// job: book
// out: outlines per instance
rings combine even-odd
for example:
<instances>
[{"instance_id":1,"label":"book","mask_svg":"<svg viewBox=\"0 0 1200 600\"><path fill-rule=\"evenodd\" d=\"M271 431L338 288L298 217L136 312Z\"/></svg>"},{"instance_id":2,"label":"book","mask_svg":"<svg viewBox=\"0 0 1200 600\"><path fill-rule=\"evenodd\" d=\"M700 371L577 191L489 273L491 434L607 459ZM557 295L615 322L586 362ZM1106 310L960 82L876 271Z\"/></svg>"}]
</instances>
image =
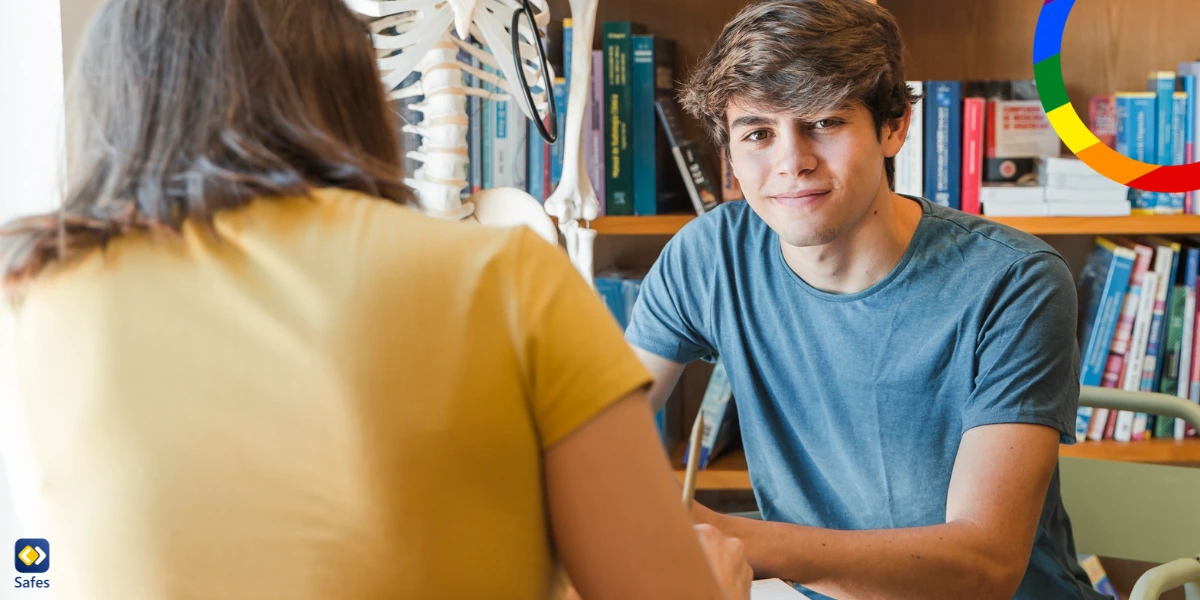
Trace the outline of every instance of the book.
<instances>
[{"instance_id":1,"label":"book","mask_svg":"<svg viewBox=\"0 0 1200 600\"><path fill-rule=\"evenodd\" d=\"M1085 571L1094 589L1099 592L1116 598L1120 598L1108 578L1106 571L1103 567L1098 556L1092 555L1082 557L1078 557L1078 561L1080 565Z\"/></svg>"},{"instance_id":2,"label":"book","mask_svg":"<svg viewBox=\"0 0 1200 600\"><path fill-rule=\"evenodd\" d=\"M896 157L894 163L895 168L894 189L895 193L916 197L924 196L924 120L925 100L923 96L911 109L911 115L905 143ZM924 93L924 81L908 81L907 84L918 97Z\"/></svg>"},{"instance_id":3,"label":"book","mask_svg":"<svg viewBox=\"0 0 1200 600\"><path fill-rule=\"evenodd\" d=\"M1125 156L1141 162L1152 163L1156 145L1155 111L1157 94L1150 92L1120 92L1115 95L1117 120L1116 151ZM1148 192L1131 188L1129 194L1133 214L1152 214L1154 210L1154 197Z\"/></svg>"},{"instance_id":4,"label":"book","mask_svg":"<svg viewBox=\"0 0 1200 600\"><path fill-rule=\"evenodd\" d=\"M959 81L931 81L926 83L929 95L925 104L925 169L924 178L925 198L941 205L956 209L961 209L961 171L962 87Z\"/></svg>"},{"instance_id":5,"label":"book","mask_svg":"<svg viewBox=\"0 0 1200 600\"><path fill-rule=\"evenodd\" d=\"M1042 157L1055 157L1060 154L1061 142L1049 121L1041 104L1035 80L1030 79L1008 80L976 80L967 82L964 95L985 98L987 102L985 117L985 155L983 172L984 182L1017 183L1036 183L1038 160Z\"/></svg>"},{"instance_id":6,"label":"book","mask_svg":"<svg viewBox=\"0 0 1200 600\"><path fill-rule=\"evenodd\" d=\"M1103 237L1096 239L1096 245L1079 276L1078 295L1080 320L1077 335L1081 356L1080 385L1097 386L1101 385L1109 351L1114 336L1136 255L1134 251ZM1077 414L1076 427L1077 439L1083 439L1088 432L1093 411L1092 407L1080 407Z\"/></svg>"},{"instance_id":7,"label":"book","mask_svg":"<svg viewBox=\"0 0 1200 600\"><path fill-rule=\"evenodd\" d=\"M983 160L982 154L985 101L981 98L964 98L963 103L962 176L961 189L961 211L970 214L982 214L980 197L983 178L982 174Z\"/></svg>"},{"instance_id":8,"label":"book","mask_svg":"<svg viewBox=\"0 0 1200 600\"><path fill-rule=\"evenodd\" d=\"M675 100L669 96L662 96L655 103L660 123L666 134L674 157L689 196L698 215L702 215L716 207L720 200L715 189L713 180L705 165L694 141L688 139L683 129L681 120Z\"/></svg>"},{"instance_id":9,"label":"book","mask_svg":"<svg viewBox=\"0 0 1200 600\"><path fill-rule=\"evenodd\" d=\"M712 460L728 447L736 435L737 414L732 395L732 388L722 360L718 357L699 407L699 413L704 416L698 469L705 469ZM687 466L687 458L685 454L684 465Z\"/></svg>"},{"instance_id":10,"label":"book","mask_svg":"<svg viewBox=\"0 0 1200 600\"><path fill-rule=\"evenodd\" d=\"M607 202L606 215L634 215L631 134L630 129L633 115L631 74L633 69L632 35L646 32L645 26L627 21L607 21L602 24L605 75L604 85L606 116L606 157L605 161Z\"/></svg>"},{"instance_id":11,"label":"book","mask_svg":"<svg viewBox=\"0 0 1200 600\"><path fill-rule=\"evenodd\" d=\"M688 208L679 204L684 198L681 179L670 169L671 155L665 131L656 126L656 99L673 94L674 80L675 44L672 40L645 34L634 34L633 39L632 107L631 138L633 162L633 202L635 215L649 215L664 214Z\"/></svg>"},{"instance_id":12,"label":"book","mask_svg":"<svg viewBox=\"0 0 1200 600\"><path fill-rule=\"evenodd\" d=\"M1089 128L1100 142L1111 148L1114 146L1116 130L1114 100L1112 95L1094 95L1089 100Z\"/></svg>"}]
</instances>

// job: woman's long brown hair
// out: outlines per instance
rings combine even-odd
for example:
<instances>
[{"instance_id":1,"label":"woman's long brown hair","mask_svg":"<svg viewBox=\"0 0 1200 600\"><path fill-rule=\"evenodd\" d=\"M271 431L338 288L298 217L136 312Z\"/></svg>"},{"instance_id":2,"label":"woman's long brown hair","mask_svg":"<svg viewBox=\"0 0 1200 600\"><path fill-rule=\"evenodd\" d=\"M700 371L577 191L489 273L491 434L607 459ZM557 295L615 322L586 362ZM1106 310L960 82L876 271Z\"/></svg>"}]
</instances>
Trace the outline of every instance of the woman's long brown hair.
<instances>
[{"instance_id":1,"label":"woman's long brown hair","mask_svg":"<svg viewBox=\"0 0 1200 600\"><path fill-rule=\"evenodd\" d=\"M67 193L60 211L15 221L0 231L0 260L5 285L25 284L52 262L105 245L110 240L134 229L178 233L186 220L209 226L216 211L245 205L255 198L304 195L316 187L338 187L362 192L400 203L410 203L412 193L403 183L400 145L366 28L340 0L108 0L91 23L73 74L68 101Z\"/></svg>"}]
</instances>

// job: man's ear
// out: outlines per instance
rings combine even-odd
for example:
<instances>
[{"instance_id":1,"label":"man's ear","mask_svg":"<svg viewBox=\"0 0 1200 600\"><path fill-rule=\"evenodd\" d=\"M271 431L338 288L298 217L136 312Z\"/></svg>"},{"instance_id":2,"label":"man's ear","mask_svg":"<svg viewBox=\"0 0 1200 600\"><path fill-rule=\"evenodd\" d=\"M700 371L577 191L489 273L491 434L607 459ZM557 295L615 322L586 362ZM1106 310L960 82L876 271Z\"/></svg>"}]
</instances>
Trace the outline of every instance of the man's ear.
<instances>
[{"instance_id":1,"label":"man's ear","mask_svg":"<svg viewBox=\"0 0 1200 600\"><path fill-rule=\"evenodd\" d=\"M907 138L907 134L911 121L913 106L909 104L905 112L901 117L884 122L881 131L881 140L883 147L885 157L892 158L898 154L904 143Z\"/></svg>"}]
</instances>

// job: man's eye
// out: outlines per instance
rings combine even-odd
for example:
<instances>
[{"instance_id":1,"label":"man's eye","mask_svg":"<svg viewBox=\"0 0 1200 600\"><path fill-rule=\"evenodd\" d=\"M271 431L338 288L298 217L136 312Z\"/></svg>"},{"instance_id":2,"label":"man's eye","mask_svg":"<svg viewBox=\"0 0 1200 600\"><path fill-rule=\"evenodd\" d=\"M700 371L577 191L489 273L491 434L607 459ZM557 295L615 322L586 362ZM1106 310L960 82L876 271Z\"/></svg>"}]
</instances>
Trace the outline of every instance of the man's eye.
<instances>
[{"instance_id":1,"label":"man's eye","mask_svg":"<svg viewBox=\"0 0 1200 600\"><path fill-rule=\"evenodd\" d=\"M841 120L829 118L831 119L823 119L819 120L814 123L814 128L819 129L829 129L836 126L841 124Z\"/></svg>"},{"instance_id":2,"label":"man's eye","mask_svg":"<svg viewBox=\"0 0 1200 600\"><path fill-rule=\"evenodd\" d=\"M756 130L747 134L743 139L747 141L760 141L764 140L768 136L768 132L764 130Z\"/></svg>"}]
</instances>

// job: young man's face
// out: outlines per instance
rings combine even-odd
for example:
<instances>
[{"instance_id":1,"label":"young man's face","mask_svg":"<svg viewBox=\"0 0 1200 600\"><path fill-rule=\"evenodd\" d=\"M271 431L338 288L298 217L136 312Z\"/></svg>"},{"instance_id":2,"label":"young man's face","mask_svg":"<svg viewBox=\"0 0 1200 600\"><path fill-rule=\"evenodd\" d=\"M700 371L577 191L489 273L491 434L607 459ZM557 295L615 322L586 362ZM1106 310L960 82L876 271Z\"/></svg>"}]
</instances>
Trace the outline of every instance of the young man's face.
<instances>
[{"instance_id":1,"label":"young man's face","mask_svg":"<svg viewBox=\"0 0 1200 600\"><path fill-rule=\"evenodd\" d=\"M758 215L787 243L794 246L813 246L828 244L859 221L875 199L885 178L884 158L898 153L900 144L894 142L886 126L881 140L868 110L860 102L839 110L817 115L810 120L799 121L786 114L768 108L745 106L731 101L727 109L731 164L747 200Z\"/></svg>"}]
</instances>

